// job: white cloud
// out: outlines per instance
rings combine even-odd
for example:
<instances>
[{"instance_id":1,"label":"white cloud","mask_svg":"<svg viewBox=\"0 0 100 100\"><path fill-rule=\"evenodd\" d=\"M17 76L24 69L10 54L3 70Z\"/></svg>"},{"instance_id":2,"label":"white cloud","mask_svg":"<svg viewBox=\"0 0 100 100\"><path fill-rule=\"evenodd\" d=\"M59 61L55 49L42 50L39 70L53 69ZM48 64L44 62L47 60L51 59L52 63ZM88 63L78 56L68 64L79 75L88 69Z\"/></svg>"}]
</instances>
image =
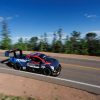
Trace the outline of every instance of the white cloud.
<instances>
[{"instance_id":1,"label":"white cloud","mask_svg":"<svg viewBox=\"0 0 100 100\"><path fill-rule=\"evenodd\" d=\"M94 19L98 17L96 14L87 14L87 13L83 15L87 18L89 18Z\"/></svg>"},{"instance_id":2,"label":"white cloud","mask_svg":"<svg viewBox=\"0 0 100 100\"><path fill-rule=\"evenodd\" d=\"M0 22L4 21L4 17L0 16Z\"/></svg>"},{"instance_id":3,"label":"white cloud","mask_svg":"<svg viewBox=\"0 0 100 100\"><path fill-rule=\"evenodd\" d=\"M24 42L26 38L28 40L32 37L30 36L14 36L16 37L11 37L12 41L12 43L14 43L18 42L18 39L23 38L23 40Z\"/></svg>"},{"instance_id":4,"label":"white cloud","mask_svg":"<svg viewBox=\"0 0 100 100\"><path fill-rule=\"evenodd\" d=\"M5 20L11 20L15 18L18 18L20 16L17 14L13 16L5 16L7 17L0 16L0 23L4 21Z\"/></svg>"},{"instance_id":5,"label":"white cloud","mask_svg":"<svg viewBox=\"0 0 100 100\"><path fill-rule=\"evenodd\" d=\"M22 36L23 40L27 39L28 40L32 37L38 37L39 40L42 38L40 37L44 38L44 34L38 34L37 36L33 35L35 36L31 35L33 36L23 36L23 35L12 37L12 42L14 43L18 42L18 38L19 40ZM50 44L52 41L54 36L53 35L54 32L46 32L47 34L47 40ZM62 41L66 39L66 33L62 33L63 37L62 35ZM57 35L57 40L59 38Z\"/></svg>"},{"instance_id":6,"label":"white cloud","mask_svg":"<svg viewBox=\"0 0 100 100\"><path fill-rule=\"evenodd\" d=\"M6 17L0 16L0 22L3 22L5 20L12 20L14 18L10 16Z\"/></svg>"},{"instance_id":7,"label":"white cloud","mask_svg":"<svg viewBox=\"0 0 100 100\"><path fill-rule=\"evenodd\" d=\"M10 20L14 18L10 16L5 18L7 19L5 20Z\"/></svg>"}]
</instances>

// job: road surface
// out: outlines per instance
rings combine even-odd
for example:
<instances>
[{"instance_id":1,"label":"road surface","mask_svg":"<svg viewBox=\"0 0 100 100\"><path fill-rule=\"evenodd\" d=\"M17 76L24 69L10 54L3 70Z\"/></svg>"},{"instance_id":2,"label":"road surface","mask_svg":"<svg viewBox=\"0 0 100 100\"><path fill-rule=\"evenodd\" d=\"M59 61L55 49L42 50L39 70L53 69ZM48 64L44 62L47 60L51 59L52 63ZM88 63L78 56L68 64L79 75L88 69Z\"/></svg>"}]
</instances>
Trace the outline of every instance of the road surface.
<instances>
[{"instance_id":1,"label":"road surface","mask_svg":"<svg viewBox=\"0 0 100 100\"><path fill-rule=\"evenodd\" d=\"M77 58L79 59L71 58L66 58L54 57L60 60L59 61L61 62L62 67L62 71L60 76L58 77L49 77L42 75L31 73L19 71L13 70L5 65L4 64L0 64L0 72L12 74L17 75L23 76L25 77L38 79L44 81L51 82L56 84L65 85L63 86L68 86L84 90L90 92L98 94L100 94L100 62L99 60L83 59Z\"/></svg>"}]
</instances>

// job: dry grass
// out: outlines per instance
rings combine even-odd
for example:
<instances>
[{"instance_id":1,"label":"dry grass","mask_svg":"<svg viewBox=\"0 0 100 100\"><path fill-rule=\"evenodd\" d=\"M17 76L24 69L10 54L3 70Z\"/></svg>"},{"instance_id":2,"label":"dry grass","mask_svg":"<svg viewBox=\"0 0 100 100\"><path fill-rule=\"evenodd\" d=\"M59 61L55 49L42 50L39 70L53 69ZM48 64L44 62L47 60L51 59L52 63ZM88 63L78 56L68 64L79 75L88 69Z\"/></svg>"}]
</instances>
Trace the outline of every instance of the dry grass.
<instances>
[{"instance_id":1,"label":"dry grass","mask_svg":"<svg viewBox=\"0 0 100 100\"><path fill-rule=\"evenodd\" d=\"M29 97L24 97L14 96L8 95L0 94L0 100L36 100L36 99Z\"/></svg>"}]
</instances>

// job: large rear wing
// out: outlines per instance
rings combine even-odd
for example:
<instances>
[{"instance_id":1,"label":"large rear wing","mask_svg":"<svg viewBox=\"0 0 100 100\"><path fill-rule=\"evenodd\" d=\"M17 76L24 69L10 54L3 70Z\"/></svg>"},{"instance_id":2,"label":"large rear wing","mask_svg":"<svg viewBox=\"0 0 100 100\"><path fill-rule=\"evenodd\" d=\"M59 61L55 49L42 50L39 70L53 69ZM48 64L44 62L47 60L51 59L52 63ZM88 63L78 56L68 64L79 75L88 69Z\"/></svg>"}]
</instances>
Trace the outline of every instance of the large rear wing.
<instances>
[{"instance_id":1,"label":"large rear wing","mask_svg":"<svg viewBox=\"0 0 100 100\"><path fill-rule=\"evenodd\" d=\"M15 49L13 50L5 51L5 56L8 57L9 57L12 52L13 54L13 55L16 59L17 55L16 52L19 52L19 56L22 56L22 50L20 49Z\"/></svg>"}]
</instances>

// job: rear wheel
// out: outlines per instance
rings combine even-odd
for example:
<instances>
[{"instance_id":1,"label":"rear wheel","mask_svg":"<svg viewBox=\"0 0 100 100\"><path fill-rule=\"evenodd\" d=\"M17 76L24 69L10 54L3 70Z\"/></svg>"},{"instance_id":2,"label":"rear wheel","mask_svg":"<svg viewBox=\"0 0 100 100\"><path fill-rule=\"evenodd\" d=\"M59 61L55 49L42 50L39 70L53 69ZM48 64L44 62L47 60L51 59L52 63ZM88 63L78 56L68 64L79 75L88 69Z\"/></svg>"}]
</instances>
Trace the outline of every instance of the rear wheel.
<instances>
[{"instance_id":1,"label":"rear wheel","mask_svg":"<svg viewBox=\"0 0 100 100\"><path fill-rule=\"evenodd\" d=\"M15 63L13 66L13 68L17 70L21 70L21 65L19 63Z\"/></svg>"},{"instance_id":2,"label":"rear wheel","mask_svg":"<svg viewBox=\"0 0 100 100\"><path fill-rule=\"evenodd\" d=\"M26 69L26 71L30 72L34 72L35 70L32 68L27 66Z\"/></svg>"},{"instance_id":3,"label":"rear wheel","mask_svg":"<svg viewBox=\"0 0 100 100\"><path fill-rule=\"evenodd\" d=\"M50 68L46 68L43 70L43 74L48 76L52 75L52 72Z\"/></svg>"},{"instance_id":4,"label":"rear wheel","mask_svg":"<svg viewBox=\"0 0 100 100\"><path fill-rule=\"evenodd\" d=\"M14 64L10 62L9 62L5 64L8 65L6 66L13 67Z\"/></svg>"}]
</instances>

